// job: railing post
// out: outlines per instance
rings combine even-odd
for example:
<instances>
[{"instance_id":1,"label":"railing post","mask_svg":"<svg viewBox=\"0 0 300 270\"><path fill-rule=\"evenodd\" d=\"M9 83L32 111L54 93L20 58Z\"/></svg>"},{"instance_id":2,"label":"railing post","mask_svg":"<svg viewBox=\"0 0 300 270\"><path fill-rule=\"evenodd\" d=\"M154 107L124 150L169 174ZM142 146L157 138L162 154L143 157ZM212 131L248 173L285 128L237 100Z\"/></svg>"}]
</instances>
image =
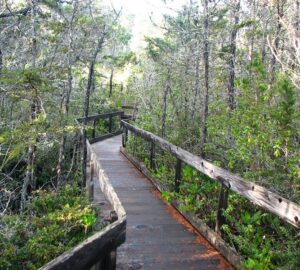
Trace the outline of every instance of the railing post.
<instances>
[{"instance_id":1,"label":"railing post","mask_svg":"<svg viewBox=\"0 0 300 270\"><path fill-rule=\"evenodd\" d=\"M109 133L112 133L112 117L110 114L109 119Z\"/></svg>"},{"instance_id":2,"label":"railing post","mask_svg":"<svg viewBox=\"0 0 300 270\"><path fill-rule=\"evenodd\" d=\"M81 135L80 131L77 131L76 146L75 144L76 149L74 161L75 161L74 166L75 167L77 167L77 164L80 164L81 160Z\"/></svg>"},{"instance_id":3,"label":"railing post","mask_svg":"<svg viewBox=\"0 0 300 270\"><path fill-rule=\"evenodd\" d=\"M115 270L116 268L116 255L117 249L115 248L113 248L104 258L101 263L100 268L102 270ZM117 215L115 211L111 211L110 216L110 223L112 223L116 221L118 219Z\"/></svg>"},{"instance_id":4,"label":"railing post","mask_svg":"<svg viewBox=\"0 0 300 270\"><path fill-rule=\"evenodd\" d=\"M132 133L134 137L133 142L133 155L135 158L136 151L137 137L138 136L134 133Z\"/></svg>"},{"instance_id":5,"label":"railing post","mask_svg":"<svg viewBox=\"0 0 300 270\"><path fill-rule=\"evenodd\" d=\"M182 161L181 160L177 158L176 166L175 181L175 192L179 192L181 179L182 163Z\"/></svg>"},{"instance_id":6,"label":"railing post","mask_svg":"<svg viewBox=\"0 0 300 270\"><path fill-rule=\"evenodd\" d=\"M94 140L96 133L96 118L93 122L93 126L92 137Z\"/></svg>"},{"instance_id":7,"label":"railing post","mask_svg":"<svg viewBox=\"0 0 300 270\"><path fill-rule=\"evenodd\" d=\"M150 168L152 169L156 169L155 162L155 145L152 141L151 143L150 156Z\"/></svg>"},{"instance_id":8,"label":"railing post","mask_svg":"<svg viewBox=\"0 0 300 270\"><path fill-rule=\"evenodd\" d=\"M120 124L119 128L121 129L122 127L122 122L121 122L124 117L124 112L121 112L120 117Z\"/></svg>"},{"instance_id":9,"label":"railing post","mask_svg":"<svg viewBox=\"0 0 300 270\"><path fill-rule=\"evenodd\" d=\"M122 145L125 149L128 139L128 130L124 125L123 128L122 141Z\"/></svg>"},{"instance_id":10,"label":"railing post","mask_svg":"<svg viewBox=\"0 0 300 270\"><path fill-rule=\"evenodd\" d=\"M87 142L86 144L87 134L85 126L83 130L82 141L82 153L83 151L82 158L82 182L81 184L84 189L86 186L86 177L87 172L86 168L87 164Z\"/></svg>"},{"instance_id":11,"label":"railing post","mask_svg":"<svg viewBox=\"0 0 300 270\"><path fill-rule=\"evenodd\" d=\"M94 165L95 166L94 160L92 155L90 162L90 180L88 190L89 194L89 198L92 202L94 195L93 197L94 191L94 180L93 182L94 178L95 169Z\"/></svg>"},{"instance_id":12,"label":"railing post","mask_svg":"<svg viewBox=\"0 0 300 270\"><path fill-rule=\"evenodd\" d=\"M221 234L221 226L225 224L226 221L223 213L226 209L228 204L228 188L223 184L222 183L219 195L219 200L217 214L216 220L216 224L215 231L219 234Z\"/></svg>"}]
</instances>

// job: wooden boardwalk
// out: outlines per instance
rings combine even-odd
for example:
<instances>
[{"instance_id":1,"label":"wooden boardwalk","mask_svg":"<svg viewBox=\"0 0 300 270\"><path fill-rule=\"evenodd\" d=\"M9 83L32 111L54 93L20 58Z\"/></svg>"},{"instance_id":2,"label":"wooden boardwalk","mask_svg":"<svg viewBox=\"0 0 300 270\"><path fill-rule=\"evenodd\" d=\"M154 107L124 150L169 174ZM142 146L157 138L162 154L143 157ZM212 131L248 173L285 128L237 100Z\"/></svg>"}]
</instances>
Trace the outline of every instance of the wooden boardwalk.
<instances>
[{"instance_id":1,"label":"wooden boardwalk","mask_svg":"<svg viewBox=\"0 0 300 270\"><path fill-rule=\"evenodd\" d=\"M138 171L119 151L121 144L121 136L117 136L94 144L92 146L102 167L108 176L118 195L127 213L127 234L126 243L119 248L117 254L117 269L124 270L152 269L155 270L166 269L170 270L177 269L196 269L200 270L221 269L233 269L227 261L201 236L170 206L166 205L161 198L159 192L152 186L151 182Z\"/></svg>"}]
</instances>

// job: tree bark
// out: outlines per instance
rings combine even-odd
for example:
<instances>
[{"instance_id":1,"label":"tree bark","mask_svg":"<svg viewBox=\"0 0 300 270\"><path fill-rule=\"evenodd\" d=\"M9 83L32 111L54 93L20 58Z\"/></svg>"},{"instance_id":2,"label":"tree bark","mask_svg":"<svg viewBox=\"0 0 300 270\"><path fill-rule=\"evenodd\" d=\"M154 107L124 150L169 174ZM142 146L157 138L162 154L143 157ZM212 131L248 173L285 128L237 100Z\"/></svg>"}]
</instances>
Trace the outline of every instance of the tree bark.
<instances>
[{"instance_id":1,"label":"tree bark","mask_svg":"<svg viewBox=\"0 0 300 270\"><path fill-rule=\"evenodd\" d=\"M1 47L0 49L0 75L1 77L3 66L3 55Z\"/></svg>"},{"instance_id":2,"label":"tree bark","mask_svg":"<svg viewBox=\"0 0 300 270\"><path fill-rule=\"evenodd\" d=\"M23 182L21 193L21 211L24 211L27 202L27 198L29 187L34 188L36 187L35 175L34 173L35 155L35 151L36 147L35 144L30 144L28 148L27 161L25 176ZM32 0L31 5L31 43L32 57L32 68L36 68L37 48L36 27L36 12L37 2L36 0ZM37 118L39 111L38 98L38 94L36 89L33 90L31 105L31 124L34 125L34 122Z\"/></svg>"},{"instance_id":3,"label":"tree bark","mask_svg":"<svg viewBox=\"0 0 300 270\"><path fill-rule=\"evenodd\" d=\"M270 66L270 71L269 69L270 74L269 87L270 92L272 95L272 90L275 79L275 75L276 65L277 60L276 60L278 53L280 42L280 34L282 29L282 25L280 21L280 20L283 16L283 11L284 5L286 1L284 0L276 0L276 27L275 36L274 45L272 49L273 51Z\"/></svg>"},{"instance_id":4,"label":"tree bark","mask_svg":"<svg viewBox=\"0 0 300 270\"><path fill-rule=\"evenodd\" d=\"M162 138L165 138L166 134L166 119L167 111L166 113L167 107L167 97L169 89L169 82L167 82L167 84L164 90L163 96L162 117L162 121L161 134Z\"/></svg>"},{"instance_id":5,"label":"tree bark","mask_svg":"<svg viewBox=\"0 0 300 270\"><path fill-rule=\"evenodd\" d=\"M192 109L192 114L191 116L193 121L195 117L196 107L196 102L198 95L200 91L200 62L199 45L197 41L197 50L196 67L195 74L196 78L195 78L194 95Z\"/></svg>"},{"instance_id":6,"label":"tree bark","mask_svg":"<svg viewBox=\"0 0 300 270\"><path fill-rule=\"evenodd\" d=\"M104 26L104 28L98 40L97 46L94 52L92 59L90 63L88 77L87 85L85 94L84 103L84 118L83 139L83 152L82 173L83 171L82 178L82 186L85 187L86 183L86 175L87 153L87 146L86 141L87 137L86 128L87 122L87 118L89 114L90 94L92 89L92 85L94 77L94 69L97 57L103 46L106 34L106 26Z\"/></svg>"},{"instance_id":7,"label":"tree bark","mask_svg":"<svg viewBox=\"0 0 300 270\"><path fill-rule=\"evenodd\" d=\"M67 78L68 84L66 93L64 98L63 107L63 118L62 125L63 129L66 125L66 121L65 118L68 118L69 112L69 107L70 99L73 88L73 80L72 67L73 63L72 59L73 53L72 55L73 37L73 24L76 10L77 6L77 1L75 1L73 5L73 13L71 18L68 24L69 24L68 35L68 48L67 63L68 61L67 68ZM57 185L58 187L62 186L66 179L64 174L65 172L65 161L66 143L67 137L65 133L65 131L64 130L61 139L60 147L59 152L59 156L57 168Z\"/></svg>"},{"instance_id":8,"label":"tree bark","mask_svg":"<svg viewBox=\"0 0 300 270\"><path fill-rule=\"evenodd\" d=\"M300 0L296 0L296 14L295 23L296 33L299 34L299 25L300 21L299 23L300 17L300 13L299 15L300 11Z\"/></svg>"},{"instance_id":9,"label":"tree bark","mask_svg":"<svg viewBox=\"0 0 300 270\"><path fill-rule=\"evenodd\" d=\"M111 71L109 85L109 97L112 97L113 87L113 80L114 70L112 69Z\"/></svg>"},{"instance_id":10,"label":"tree bark","mask_svg":"<svg viewBox=\"0 0 300 270\"><path fill-rule=\"evenodd\" d=\"M230 46L229 67L228 89L228 104L231 110L234 110L236 106L235 93L235 88L234 84L235 80L235 70L236 50L236 45L237 33L238 29L237 28L239 21L240 0L235 0L233 11L234 22L233 27L231 33Z\"/></svg>"},{"instance_id":11,"label":"tree bark","mask_svg":"<svg viewBox=\"0 0 300 270\"><path fill-rule=\"evenodd\" d=\"M32 10L31 7L27 7L16 11L12 11L5 13L0 14L0 18L6 18L16 16L25 16Z\"/></svg>"},{"instance_id":12,"label":"tree bark","mask_svg":"<svg viewBox=\"0 0 300 270\"><path fill-rule=\"evenodd\" d=\"M202 125L202 134L200 146L200 156L205 157L204 147L206 143L207 139L207 125L208 113L209 91L209 23L208 4L208 0L204 0L204 49L203 53L204 67L204 79L205 83L204 104L203 118Z\"/></svg>"}]
</instances>

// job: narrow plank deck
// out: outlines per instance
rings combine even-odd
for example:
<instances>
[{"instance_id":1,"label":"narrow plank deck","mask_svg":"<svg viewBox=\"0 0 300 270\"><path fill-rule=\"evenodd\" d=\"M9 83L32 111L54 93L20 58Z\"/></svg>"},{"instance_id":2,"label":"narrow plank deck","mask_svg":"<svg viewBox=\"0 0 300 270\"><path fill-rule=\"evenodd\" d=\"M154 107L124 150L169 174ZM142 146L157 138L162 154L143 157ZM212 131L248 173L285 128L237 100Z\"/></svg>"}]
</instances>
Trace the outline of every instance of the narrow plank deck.
<instances>
[{"instance_id":1,"label":"narrow plank deck","mask_svg":"<svg viewBox=\"0 0 300 270\"><path fill-rule=\"evenodd\" d=\"M229 270L233 269L227 261L201 236L171 207L165 204L158 193L147 178L140 173L119 151L121 144L121 136L117 136L101 142L96 143L92 145L97 157L115 189L124 207L127 214L127 234L126 243L119 248L117 254L117 269L122 270L133 270L188 269L207 270L220 269Z\"/></svg>"}]
</instances>

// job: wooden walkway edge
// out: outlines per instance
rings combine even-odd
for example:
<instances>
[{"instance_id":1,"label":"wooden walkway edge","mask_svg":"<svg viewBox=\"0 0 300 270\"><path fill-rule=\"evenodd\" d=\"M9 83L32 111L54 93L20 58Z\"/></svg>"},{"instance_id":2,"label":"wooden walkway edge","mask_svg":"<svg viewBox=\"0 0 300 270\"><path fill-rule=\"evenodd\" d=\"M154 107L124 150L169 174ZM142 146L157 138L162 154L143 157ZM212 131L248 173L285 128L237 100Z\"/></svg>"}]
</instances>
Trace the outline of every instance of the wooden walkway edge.
<instances>
[{"instance_id":1,"label":"wooden walkway edge","mask_svg":"<svg viewBox=\"0 0 300 270\"><path fill-rule=\"evenodd\" d=\"M117 256L117 269L124 270L153 269L157 270L162 269L212 269L234 269L202 236L197 233L189 223L172 207L165 204L161 198L159 193L145 176L138 171L119 151L121 144L121 136L117 136L94 144L92 146L98 160L124 207L127 215L127 223L126 242L118 249Z\"/></svg>"}]
</instances>

